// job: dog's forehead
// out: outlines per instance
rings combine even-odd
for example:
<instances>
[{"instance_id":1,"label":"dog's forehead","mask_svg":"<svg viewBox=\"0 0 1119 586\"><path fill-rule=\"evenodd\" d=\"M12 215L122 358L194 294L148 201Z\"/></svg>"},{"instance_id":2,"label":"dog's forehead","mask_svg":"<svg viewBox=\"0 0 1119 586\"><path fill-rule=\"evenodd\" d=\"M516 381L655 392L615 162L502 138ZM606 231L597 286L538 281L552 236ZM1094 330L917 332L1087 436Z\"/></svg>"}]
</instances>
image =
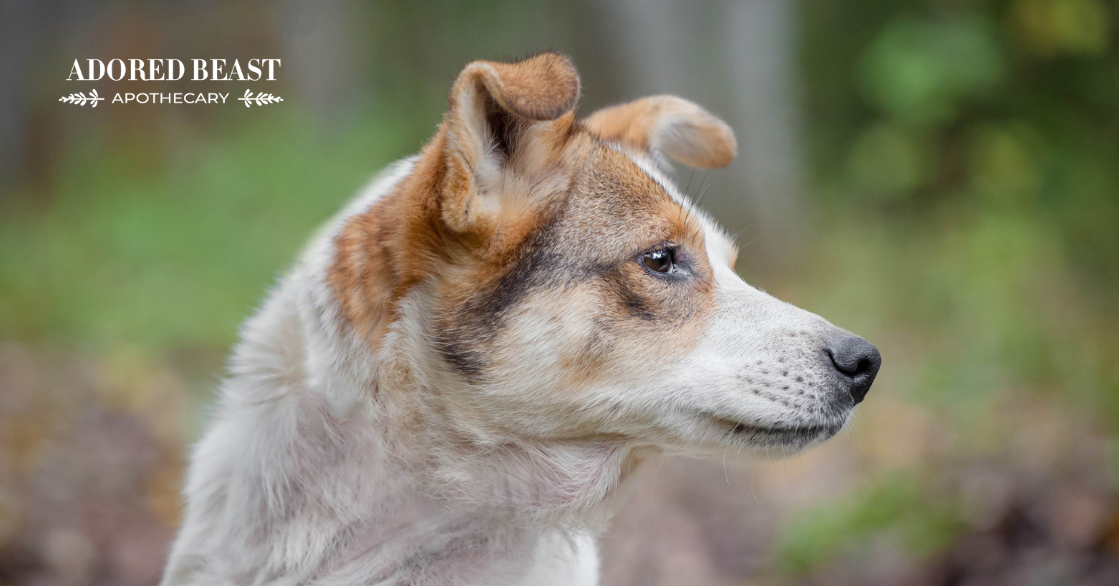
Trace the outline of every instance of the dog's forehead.
<instances>
[{"instance_id":1,"label":"dog's forehead","mask_svg":"<svg viewBox=\"0 0 1119 586\"><path fill-rule=\"evenodd\" d=\"M652 159L642 153L635 152L625 147L615 143L605 143L610 150L621 155L640 171L640 176L644 179L646 178L654 183L664 195L683 207L688 203L675 184Z\"/></svg>"},{"instance_id":2,"label":"dog's forehead","mask_svg":"<svg viewBox=\"0 0 1119 586\"><path fill-rule=\"evenodd\" d=\"M602 219L614 222L623 221L631 224L656 214L679 213L679 203L669 193L665 186L645 171L631 155L609 145L602 145L588 160L572 187L570 205L576 210L600 215Z\"/></svg>"},{"instance_id":3,"label":"dog's forehead","mask_svg":"<svg viewBox=\"0 0 1119 586\"><path fill-rule=\"evenodd\" d=\"M737 252L731 240L719 226L678 188L673 180L647 155L610 142L600 142L597 149L587 158L584 166L572 186L568 212L577 221L569 222L569 235L590 242L599 241L604 235L627 236L639 239L684 240L695 246L707 249L712 261L733 265Z\"/></svg>"}]
</instances>

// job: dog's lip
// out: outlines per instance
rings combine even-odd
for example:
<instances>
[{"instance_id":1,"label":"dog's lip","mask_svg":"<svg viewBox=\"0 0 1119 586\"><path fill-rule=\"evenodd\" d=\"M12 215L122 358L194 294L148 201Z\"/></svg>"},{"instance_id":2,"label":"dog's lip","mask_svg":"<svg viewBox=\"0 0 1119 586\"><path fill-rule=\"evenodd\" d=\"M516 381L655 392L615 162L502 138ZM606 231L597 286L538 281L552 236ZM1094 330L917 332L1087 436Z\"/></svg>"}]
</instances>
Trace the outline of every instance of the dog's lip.
<instances>
[{"instance_id":1,"label":"dog's lip","mask_svg":"<svg viewBox=\"0 0 1119 586\"><path fill-rule=\"evenodd\" d=\"M831 422L825 423L769 424L757 422L751 423L744 419L707 412L701 412L703 416L719 428L726 431L730 436L751 437L782 441L812 440L822 437L830 437L839 431L843 424Z\"/></svg>"},{"instance_id":2,"label":"dog's lip","mask_svg":"<svg viewBox=\"0 0 1119 586\"><path fill-rule=\"evenodd\" d=\"M822 425L783 426L751 424L733 419L718 417L716 419L719 424L730 428L733 434L754 433L772 435L795 433L812 434L823 430L828 426Z\"/></svg>"}]
</instances>

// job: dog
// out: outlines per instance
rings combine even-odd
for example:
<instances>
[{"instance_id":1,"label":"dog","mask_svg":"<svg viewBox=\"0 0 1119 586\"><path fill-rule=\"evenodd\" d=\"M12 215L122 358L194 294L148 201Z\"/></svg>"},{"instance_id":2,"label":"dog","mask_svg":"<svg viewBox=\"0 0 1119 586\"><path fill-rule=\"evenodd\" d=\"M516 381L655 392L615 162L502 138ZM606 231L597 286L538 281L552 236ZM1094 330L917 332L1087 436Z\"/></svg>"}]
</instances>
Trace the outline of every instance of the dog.
<instances>
[{"instance_id":1,"label":"dog","mask_svg":"<svg viewBox=\"0 0 1119 586\"><path fill-rule=\"evenodd\" d=\"M519 62L471 62L454 81L443 124L419 154L392 165L319 233L241 332L212 422L192 453L186 484L184 519L164 572L163 586L256 584L371 585L596 585L600 564L594 537L605 529L622 486L642 461L664 452L720 456L727 448L802 448L834 436L867 393L881 363L871 343L747 285L734 271L737 251L729 238L669 180L667 158L699 168L725 167L737 153L731 128L698 105L674 96L648 97L575 118L581 80L567 57L543 52Z\"/></svg>"}]
</instances>

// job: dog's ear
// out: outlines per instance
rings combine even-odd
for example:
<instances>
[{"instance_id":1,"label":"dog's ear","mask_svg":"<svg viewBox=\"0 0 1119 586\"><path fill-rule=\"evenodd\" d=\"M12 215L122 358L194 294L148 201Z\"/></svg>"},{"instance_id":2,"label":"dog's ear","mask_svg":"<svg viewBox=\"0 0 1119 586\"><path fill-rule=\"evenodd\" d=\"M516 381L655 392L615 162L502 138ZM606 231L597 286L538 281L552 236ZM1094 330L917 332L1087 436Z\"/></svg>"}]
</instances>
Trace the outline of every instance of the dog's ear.
<instances>
[{"instance_id":1,"label":"dog's ear","mask_svg":"<svg viewBox=\"0 0 1119 586\"><path fill-rule=\"evenodd\" d=\"M647 97L597 111L584 121L584 126L593 133L606 140L618 142L630 147L655 154L663 154L686 165L704 168L726 167L736 155L737 145L733 132L726 123L693 102L671 95Z\"/></svg>"},{"instance_id":2,"label":"dog's ear","mask_svg":"<svg viewBox=\"0 0 1119 586\"><path fill-rule=\"evenodd\" d=\"M566 57L553 53L543 53L516 63L477 61L466 66L453 84L449 109L444 119L446 175L442 187L441 216L446 225L457 232L486 232L495 219L492 205L481 197L483 190L499 181L505 165L524 147L553 121L572 111L578 99L580 82L574 67ZM573 125L573 116L569 116L565 128Z\"/></svg>"}]
</instances>

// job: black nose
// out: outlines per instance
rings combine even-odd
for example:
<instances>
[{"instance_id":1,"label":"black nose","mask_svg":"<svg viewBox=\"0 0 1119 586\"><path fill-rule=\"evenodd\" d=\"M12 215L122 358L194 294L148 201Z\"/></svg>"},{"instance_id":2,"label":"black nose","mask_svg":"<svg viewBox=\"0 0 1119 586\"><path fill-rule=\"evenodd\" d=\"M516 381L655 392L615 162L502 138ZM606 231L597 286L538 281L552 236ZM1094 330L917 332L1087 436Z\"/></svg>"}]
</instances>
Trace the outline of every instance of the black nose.
<instances>
[{"instance_id":1,"label":"black nose","mask_svg":"<svg viewBox=\"0 0 1119 586\"><path fill-rule=\"evenodd\" d=\"M881 363L881 357L876 347L864 339L853 335L845 334L832 339L825 347L824 351L829 357L832 365L839 376L848 385L849 391L855 403L860 403L866 396L879 370Z\"/></svg>"}]
</instances>

